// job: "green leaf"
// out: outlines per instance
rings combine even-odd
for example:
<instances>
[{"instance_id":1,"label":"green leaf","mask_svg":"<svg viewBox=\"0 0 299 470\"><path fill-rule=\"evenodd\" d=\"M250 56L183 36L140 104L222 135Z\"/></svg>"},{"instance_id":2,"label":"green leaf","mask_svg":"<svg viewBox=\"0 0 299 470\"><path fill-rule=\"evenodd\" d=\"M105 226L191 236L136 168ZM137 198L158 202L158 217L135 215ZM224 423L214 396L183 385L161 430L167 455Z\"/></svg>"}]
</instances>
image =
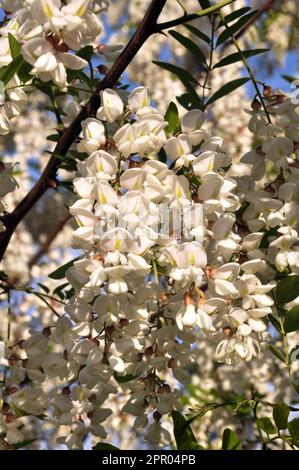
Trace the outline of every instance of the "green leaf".
<instances>
[{"instance_id":1,"label":"green leaf","mask_svg":"<svg viewBox=\"0 0 299 470\"><path fill-rule=\"evenodd\" d=\"M243 78L236 79L228 83L223 86L210 97L207 102L206 105L207 106L221 98L227 95L246 83L251 79L249 77L245 77Z\"/></svg>"},{"instance_id":2,"label":"green leaf","mask_svg":"<svg viewBox=\"0 0 299 470\"><path fill-rule=\"evenodd\" d=\"M205 9L210 7L211 5L210 1L208 0L198 0L199 3L202 9Z\"/></svg>"},{"instance_id":3,"label":"green leaf","mask_svg":"<svg viewBox=\"0 0 299 470\"><path fill-rule=\"evenodd\" d=\"M70 283L66 282L55 288L54 292L53 290L53 295L57 295L62 301L64 299L64 295L63 291L69 284Z\"/></svg>"},{"instance_id":4,"label":"green leaf","mask_svg":"<svg viewBox=\"0 0 299 470\"><path fill-rule=\"evenodd\" d=\"M18 71L20 67L23 62L23 59L21 55L19 55L13 59L8 66L1 67L0 72L0 79L6 86L8 83Z\"/></svg>"},{"instance_id":5,"label":"green leaf","mask_svg":"<svg viewBox=\"0 0 299 470\"><path fill-rule=\"evenodd\" d=\"M113 374L113 375L115 379L118 383L126 383L131 381L135 379L136 379L137 376L131 374L125 375L123 375L123 376L116 373Z\"/></svg>"},{"instance_id":6,"label":"green leaf","mask_svg":"<svg viewBox=\"0 0 299 470\"><path fill-rule=\"evenodd\" d=\"M263 237L260 244L260 248L267 248L269 244L269 243L268 239L271 237L278 237L278 233L277 231L279 227L279 226L275 227L274 227L265 232L264 233Z\"/></svg>"},{"instance_id":7,"label":"green leaf","mask_svg":"<svg viewBox=\"0 0 299 470\"><path fill-rule=\"evenodd\" d=\"M226 428L223 433L222 442L222 450L241 450L241 444L237 436L234 431L233 431L228 428Z\"/></svg>"},{"instance_id":8,"label":"green leaf","mask_svg":"<svg viewBox=\"0 0 299 470\"><path fill-rule=\"evenodd\" d=\"M58 142L60 136L57 132L56 134L52 134L48 136L47 135L47 140L51 141L52 142Z\"/></svg>"},{"instance_id":9,"label":"green leaf","mask_svg":"<svg viewBox=\"0 0 299 470\"><path fill-rule=\"evenodd\" d=\"M247 58L255 56L266 52L270 50L268 49L255 49L253 50L246 50L242 51L242 53L239 52L233 53L221 59L218 63L214 65L213 69L229 65L230 64L243 60L243 57Z\"/></svg>"},{"instance_id":10,"label":"green leaf","mask_svg":"<svg viewBox=\"0 0 299 470\"><path fill-rule=\"evenodd\" d=\"M282 333L281 328L281 326L278 320L271 314L269 314L268 317L269 320L272 325L280 334Z\"/></svg>"},{"instance_id":11,"label":"green leaf","mask_svg":"<svg viewBox=\"0 0 299 470\"><path fill-rule=\"evenodd\" d=\"M298 78L288 75L282 74L284 75L281 75L282 78L288 82L291 83L297 80L298 80Z\"/></svg>"},{"instance_id":12,"label":"green leaf","mask_svg":"<svg viewBox=\"0 0 299 470\"><path fill-rule=\"evenodd\" d=\"M37 283L40 288L47 293L51 292L50 291L50 290L46 285L39 283Z\"/></svg>"},{"instance_id":13,"label":"green leaf","mask_svg":"<svg viewBox=\"0 0 299 470\"><path fill-rule=\"evenodd\" d=\"M175 103L171 102L170 103L164 117L166 119L164 120L168 122L168 125L165 130L168 136L173 134L179 131L181 125L179 116L178 109Z\"/></svg>"},{"instance_id":14,"label":"green leaf","mask_svg":"<svg viewBox=\"0 0 299 470\"><path fill-rule=\"evenodd\" d=\"M251 10L251 8L249 7L243 7L239 9L234 11L231 13L225 16L224 19L226 23L229 23L237 19L241 16L245 14ZM221 20L219 23L218 27L225 25L223 24L225 23Z\"/></svg>"},{"instance_id":15,"label":"green leaf","mask_svg":"<svg viewBox=\"0 0 299 470\"><path fill-rule=\"evenodd\" d=\"M198 83L196 79L188 72L182 68L175 65L159 61L153 61L154 64L168 71L178 77L182 82L185 86L189 86L190 84L191 83L196 84Z\"/></svg>"},{"instance_id":16,"label":"green leaf","mask_svg":"<svg viewBox=\"0 0 299 470\"><path fill-rule=\"evenodd\" d=\"M287 277L280 281L277 287L276 292L276 298L278 303L280 304L284 304L290 302L296 298L299 294L299 275L292 275Z\"/></svg>"},{"instance_id":17,"label":"green leaf","mask_svg":"<svg viewBox=\"0 0 299 470\"><path fill-rule=\"evenodd\" d=\"M79 78L87 84L89 88L92 88L92 85L90 77L80 70L74 70L68 69L67 72L67 77L69 84L77 78ZM78 51L77 51L75 55L89 62L91 61L93 53L93 47L91 46L85 46Z\"/></svg>"},{"instance_id":18,"label":"green leaf","mask_svg":"<svg viewBox=\"0 0 299 470\"><path fill-rule=\"evenodd\" d=\"M8 33L8 37L10 49L11 55L13 59L14 59L21 54L21 46L19 43L11 33Z\"/></svg>"},{"instance_id":19,"label":"green leaf","mask_svg":"<svg viewBox=\"0 0 299 470\"><path fill-rule=\"evenodd\" d=\"M192 40L187 37L184 36L178 32L174 30L169 30L169 34L174 38L190 52L200 59L201 64L206 64L206 59L205 55L197 44L195 44Z\"/></svg>"},{"instance_id":20,"label":"green leaf","mask_svg":"<svg viewBox=\"0 0 299 470\"><path fill-rule=\"evenodd\" d=\"M8 279L8 275L4 270L0 270L0 279L4 281L7 281Z\"/></svg>"},{"instance_id":21,"label":"green leaf","mask_svg":"<svg viewBox=\"0 0 299 470\"><path fill-rule=\"evenodd\" d=\"M283 355L282 354L278 349L278 348L270 344L269 343L269 348L274 355L281 361L284 363L286 363L286 361Z\"/></svg>"},{"instance_id":22,"label":"green leaf","mask_svg":"<svg viewBox=\"0 0 299 470\"><path fill-rule=\"evenodd\" d=\"M299 447L299 418L295 418L295 419L288 423L288 429L292 438L293 443L298 447Z\"/></svg>"},{"instance_id":23,"label":"green leaf","mask_svg":"<svg viewBox=\"0 0 299 470\"><path fill-rule=\"evenodd\" d=\"M172 416L174 427L174 434L177 447L178 450L199 450L203 448L198 444L188 421L177 411L173 411Z\"/></svg>"},{"instance_id":24,"label":"green leaf","mask_svg":"<svg viewBox=\"0 0 299 470\"><path fill-rule=\"evenodd\" d=\"M48 277L55 280L59 280L64 278L67 270L68 269L73 266L74 262L81 258L79 256L60 267L56 270L51 273Z\"/></svg>"},{"instance_id":25,"label":"green leaf","mask_svg":"<svg viewBox=\"0 0 299 470\"><path fill-rule=\"evenodd\" d=\"M90 61L93 55L93 53L94 51L92 46L88 45L86 46L85 46L78 51L77 51L75 55L79 57L88 61Z\"/></svg>"},{"instance_id":26,"label":"green leaf","mask_svg":"<svg viewBox=\"0 0 299 470\"><path fill-rule=\"evenodd\" d=\"M28 439L13 445L13 448L16 450L23 449L21 448L27 447L33 443L37 441L37 439Z\"/></svg>"},{"instance_id":27,"label":"green leaf","mask_svg":"<svg viewBox=\"0 0 299 470\"><path fill-rule=\"evenodd\" d=\"M163 163L167 163L167 155L163 147L162 147L158 153L158 160Z\"/></svg>"},{"instance_id":28,"label":"green leaf","mask_svg":"<svg viewBox=\"0 0 299 470\"><path fill-rule=\"evenodd\" d=\"M197 28L194 26L190 24L184 24L183 26L189 30L192 34L196 36L200 39L204 41L210 45L211 43L211 39L205 34Z\"/></svg>"},{"instance_id":29,"label":"green leaf","mask_svg":"<svg viewBox=\"0 0 299 470\"><path fill-rule=\"evenodd\" d=\"M285 333L288 333L293 332L299 330L299 305L297 305L287 312L284 321L284 329Z\"/></svg>"},{"instance_id":30,"label":"green leaf","mask_svg":"<svg viewBox=\"0 0 299 470\"><path fill-rule=\"evenodd\" d=\"M26 83L28 81L32 79L32 77L30 73L33 67L32 65L23 60L23 62L17 72L17 74L22 83Z\"/></svg>"},{"instance_id":31,"label":"green leaf","mask_svg":"<svg viewBox=\"0 0 299 470\"><path fill-rule=\"evenodd\" d=\"M66 156L60 165L60 168L64 169L64 170L72 172L77 171L77 164L76 160L72 159L74 158L67 157Z\"/></svg>"},{"instance_id":32,"label":"green leaf","mask_svg":"<svg viewBox=\"0 0 299 470\"><path fill-rule=\"evenodd\" d=\"M67 300L71 298L73 296L75 291L74 288L71 287L68 291L65 291L65 296Z\"/></svg>"},{"instance_id":33,"label":"green leaf","mask_svg":"<svg viewBox=\"0 0 299 470\"><path fill-rule=\"evenodd\" d=\"M218 37L216 47L217 47L227 40L227 39L231 37L249 21L257 12L256 10L255 10L241 17L237 22L230 26L229 27L229 28L224 30Z\"/></svg>"},{"instance_id":34,"label":"green leaf","mask_svg":"<svg viewBox=\"0 0 299 470\"><path fill-rule=\"evenodd\" d=\"M110 444L106 443L98 443L91 449L94 450L120 450L120 449Z\"/></svg>"},{"instance_id":35,"label":"green leaf","mask_svg":"<svg viewBox=\"0 0 299 470\"><path fill-rule=\"evenodd\" d=\"M262 430L269 436L271 434L276 434L276 429L273 424L270 418L268 417L263 417L257 420L257 426Z\"/></svg>"},{"instance_id":36,"label":"green leaf","mask_svg":"<svg viewBox=\"0 0 299 470\"><path fill-rule=\"evenodd\" d=\"M294 389L299 396L299 382L297 381L291 381L291 383Z\"/></svg>"},{"instance_id":37,"label":"green leaf","mask_svg":"<svg viewBox=\"0 0 299 470\"><path fill-rule=\"evenodd\" d=\"M276 425L279 430L287 429L288 425L288 419L290 412L289 406L283 402L279 402L274 405L273 412L273 418Z\"/></svg>"},{"instance_id":38,"label":"green leaf","mask_svg":"<svg viewBox=\"0 0 299 470\"><path fill-rule=\"evenodd\" d=\"M194 109L198 109L203 110L203 104L200 98L194 93L185 93L180 96L177 96L176 98L180 105L181 104L185 109L189 110Z\"/></svg>"}]
</instances>

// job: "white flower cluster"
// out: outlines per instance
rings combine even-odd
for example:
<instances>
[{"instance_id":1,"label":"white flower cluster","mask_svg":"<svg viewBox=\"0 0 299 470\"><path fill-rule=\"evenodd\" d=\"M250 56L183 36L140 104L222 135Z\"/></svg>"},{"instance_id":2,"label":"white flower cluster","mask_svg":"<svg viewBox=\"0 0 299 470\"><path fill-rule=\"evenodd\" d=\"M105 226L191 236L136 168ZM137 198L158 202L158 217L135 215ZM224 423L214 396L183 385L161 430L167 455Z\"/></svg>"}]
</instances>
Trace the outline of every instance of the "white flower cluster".
<instances>
[{"instance_id":1,"label":"white flower cluster","mask_svg":"<svg viewBox=\"0 0 299 470\"><path fill-rule=\"evenodd\" d=\"M13 13L10 20L1 28L1 55L0 60L3 65L9 64L11 60L9 40L8 34L11 33L22 45L22 54L25 61L33 67L31 73L44 81L51 80L60 87L65 87L67 80L66 69L80 70L88 66L88 62L72 52L78 50L86 45L92 45L103 29L97 14L106 9L108 2L104 0L68 0L64 2L57 0L21 0L13 4L4 2L3 8L9 13Z\"/></svg>"},{"instance_id":2,"label":"white flower cluster","mask_svg":"<svg viewBox=\"0 0 299 470\"><path fill-rule=\"evenodd\" d=\"M298 181L299 167L298 162L299 120L298 109L285 94L279 91L275 93L269 90L271 94L269 98L270 102L271 124L267 122L265 112L260 109L254 110L248 128L257 135L260 145L254 150L245 154L241 161L252 165L251 182L248 178L244 178L244 188L247 194L246 199L248 206L244 212L243 219L251 233L246 236L243 243L249 242L248 256L252 259L260 258L262 263L274 266L280 272L299 274L298 219L299 210L298 199ZM260 247L264 234L272 230L272 237L269 233L269 248L265 256ZM257 183L254 186L254 179Z\"/></svg>"},{"instance_id":3,"label":"white flower cluster","mask_svg":"<svg viewBox=\"0 0 299 470\"><path fill-rule=\"evenodd\" d=\"M271 312L272 300L267 294L276 284L263 285L259 275L265 268L265 262L258 260L237 261L239 253L252 245L241 244L241 236L235 233L236 212L240 207L236 181L226 176L223 168L230 164L229 158L221 152L221 140L202 129L205 117L198 109L189 112L182 118L181 132L171 136L166 132L167 124L162 116L151 106L146 88L139 87L129 94L127 107L113 89L102 92L102 104L96 119L88 119L83 123L81 138L77 146L78 151L88 153L89 157L77 165L81 175L73 181L80 199L69 209L79 225L73 236L74 247L83 249L84 254L65 274L75 290L66 308L66 316L59 318L51 338L56 346L49 355L47 334L34 334L23 345L27 356L25 367L28 374L39 375L40 379L56 377L65 384L62 396L59 386L48 396L59 424L71 426L71 434L59 439L70 448L78 448L87 432L105 439L106 433L100 424L110 414L103 406L109 395L119 393L119 387L129 396L122 410L136 417L134 426L136 430L147 426L148 438L155 444L162 444L169 440L168 431L160 425L161 416L180 406L178 400L181 392L167 378L170 373L181 384L189 381L188 367L196 359L192 349L198 329L219 339L215 358L225 362L248 360L258 355L260 338L267 327L262 319ZM188 225L188 235L169 224L170 232L160 234L161 203L165 203L169 211L180 210L182 215L187 209L203 206L203 219L195 225ZM162 148L173 163L170 167L156 159ZM74 380L78 381L78 389L66 385ZM82 386L87 400L82 402ZM152 412L154 422L148 425ZM18 391L13 400L20 396ZM83 412L87 418L82 421Z\"/></svg>"},{"instance_id":4,"label":"white flower cluster","mask_svg":"<svg viewBox=\"0 0 299 470\"><path fill-rule=\"evenodd\" d=\"M234 176L231 159L222 148L228 148L236 130L241 133L243 124L226 132L227 120L238 107L239 99L231 103L230 114L224 116L222 105L214 113L224 140L211 132L216 128L207 121L207 115L196 108L186 112L174 127L152 106L146 88L138 87L127 96L124 90L107 89L101 93L101 106L95 118L86 119L82 124L82 132L75 146L79 160L73 185L78 198L69 210L79 226L73 231L72 246L83 253L65 273L71 288L64 312L47 294L47 309L24 302L18 309L19 327L12 328L13 341L8 345L0 342L0 366L8 368L0 419L0 430L9 446L31 438L30 431L38 426L33 421L46 416L46 426L54 425L59 442L71 449L81 449L88 433L96 440L108 437L105 421L113 427L113 419L132 424L138 434L142 429L153 446L167 445L170 440L168 416L173 409L181 410L182 385L190 381L190 368L200 367L199 378L215 389L219 380L223 383L223 396L228 382L230 389L238 389L240 374L246 375L248 390L253 383L256 370L263 381L257 385L266 395L272 362L268 357L261 372L261 346L269 337L267 316L276 312L272 294L277 271L292 275L299 274L298 215L299 109L281 92L265 89L266 114L257 98L251 106L249 127L258 145L241 159L251 170L250 175ZM12 17L2 28L2 65L11 62L8 33L12 33L21 44L23 57L33 68L31 73L45 81L52 80L63 89L67 82L66 69L82 69L88 63L73 53L84 45L93 43L102 28L96 14L108 5L106 1L13 0L1 3ZM25 96L15 76L5 87L6 101L0 110L0 133L5 135L11 131L13 120L20 112ZM14 267L6 270L18 280L32 254L32 238L16 233L18 248L26 246ZM0 214L5 210L2 198L16 187L12 165L0 163ZM68 231L61 234L56 253L49 257L49 266L57 265L57 258L67 256ZM80 109L80 97L65 105L63 119L67 124ZM48 271L48 266L34 269L35 280L40 282ZM26 155L26 142L36 138L31 130L20 146ZM228 379L228 366L241 371L237 377ZM214 360L224 363L211 378ZM241 152L236 136L235 153ZM14 416L14 410L21 410L23 416Z\"/></svg>"},{"instance_id":5,"label":"white flower cluster","mask_svg":"<svg viewBox=\"0 0 299 470\"><path fill-rule=\"evenodd\" d=\"M0 135L6 135L10 133L13 129L16 118L20 115L25 103L26 103L27 99L25 92L20 87L20 81L16 75L8 82L5 88L2 82L0 83L1 87L0 94Z\"/></svg>"}]
</instances>

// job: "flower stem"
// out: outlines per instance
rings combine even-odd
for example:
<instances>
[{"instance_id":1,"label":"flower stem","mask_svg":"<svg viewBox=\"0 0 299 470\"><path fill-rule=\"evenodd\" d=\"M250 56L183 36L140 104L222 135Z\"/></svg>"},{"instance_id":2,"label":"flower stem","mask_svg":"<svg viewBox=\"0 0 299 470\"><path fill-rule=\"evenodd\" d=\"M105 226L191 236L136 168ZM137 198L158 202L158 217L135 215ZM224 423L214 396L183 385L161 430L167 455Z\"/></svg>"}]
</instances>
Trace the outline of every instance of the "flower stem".
<instances>
[{"instance_id":1,"label":"flower stem","mask_svg":"<svg viewBox=\"0 0 299 470\"><path fill-rule=\"evenodd\" d=\"M260 100L265 113L269 124L271 124L271 119L270 114L265 104L264 99L259 89L258 84L255 78L246 58L243 53L242 49L240 47L238 42L233 33L230 36L232 40L233 43L240 54L241 57L244 65L247 71L255 89L258 96ZM219 17L220 17L228 32L230 32L230 29L221 11L219 11Z\"/></svg>"}]
</instances>

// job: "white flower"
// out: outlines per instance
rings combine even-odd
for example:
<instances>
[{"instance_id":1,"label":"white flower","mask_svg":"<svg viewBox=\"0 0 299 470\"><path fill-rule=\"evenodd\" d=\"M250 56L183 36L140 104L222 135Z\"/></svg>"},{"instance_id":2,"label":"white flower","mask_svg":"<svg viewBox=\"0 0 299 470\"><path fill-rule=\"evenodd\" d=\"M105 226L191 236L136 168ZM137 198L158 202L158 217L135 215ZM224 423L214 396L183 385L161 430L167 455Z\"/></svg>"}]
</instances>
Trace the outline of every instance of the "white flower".
<instances>
[{"instance_id":1,"label":"white flower","mask_svg":"<svg viewBox=\"0 0 299 470\"><path fill-rule=\"evenodd\" d=\"M125 371L125 364L121 358L120 357L112 356L109 359L109 363L112 369L116 372L121 374L122 373Z\"/></svg>"},{"instance_id":2,"label":"white flower","mask_svg":"<svg viewBox=\"0 0 299 470\"><path fill-rule=\"evenodd\" d=\"M78 151L86 152L90 154L100 148L100 146L105 144L105 129L102 123L96 119L92 118L89 118L82 122L82 138L80 142L77 146Z\"/></svg>"},{"instance_id":3,"label":"white flower","mask_svg":"<svg viewBox=\"0 0 299 470\"><path fill-rule=\"evenodd\" d=\"M147 436L148 441L153 444L163 446L168 445L171 439L170 433L157 422L155 422L148 427Z\"/></svg>"},{"instance_id":4,"label":"white flower","mask_svg":"<svg viewBox=\"0 0 299 470\"><path fill-rule=\"evenodd\" d=\"M8 366L8 361L6 359L6 347L4 342L2 341L0 341L0 365Z\"/></svg>"},{"instance_id":5,"label":"white flower","mask_svg":"<svg viewBox=\"0 0 299 470\"><path fill-rule=\"evenodd\" d=\"M12 126L10 121L6 115L1 112L0 115L0 135L6 135L10 133L12 129Z\"/></svg>"},{"instance_id":6,"label":"white flower","mask_svg":"<svg viewBox=\"0 0 299 470\"><path fill-rule=\"evenodd\" d=\"M198 308L197 313L197 325L205 332L212 331L210 330L215 330L213 326L212 318L202 309L200 308Z\"/></svg>"},{"instance_id":7,"label":"white flower","mask_svg":"<svg viewBox=\"0 0 299 470\"><path fill-rule=\"evenodd\" d=\"M206 113L203 112L197 109L192 109L194 110L189 111L183 116L182 121L182 129L183 133L189 133L196 130L200 129L206 118Z\"/></svg>"},{"instance_id":8,"label":"white flower","mask_svg":"<svg viewBox=\"0 0 299 470\"><path fill-rule=\"evenodd\" d=\"M265 152L266 156L269 160L276 161L280 160L282 157L286 157L290 156L293 151L294 147L293 142L289 138L283 137L273 137L272 139L266 140L262 146L262 150Z\"/></svg>"},{"instance_id":9,"label":"white flower","mask_svg":"<svg viewBox=\"0 0 299 470\"><path fill-rule=\"evenodd\" d=\"M59 86L63 87L67 84L66 69L80 70L87 66L88 62L76 55L66 52L60 52L53 47L49 41L41 38L33 38L25 43L22 48L22 53L25 60L34 67L30 73L39 75L42 81L48 81L52 79Z\"/></svg>"},{"instance_id":10,"label":"white flower","mask_svg":"<svg viewBox=\"0 0 299 470\"><path fill-rule=\"evenodd\" d=\"M12 174L15 166L10 163L3 163L1 160L0 165L0 197L4 197L7 194L15 190L16 186L17 188L17 183L15 179L13 178Z\"/></svg>"},{"instance_id":11,"label":"white flower","mask_svg":"<svg viewBox=\"0 0 299 470\"><path fill-rule=\"evenodd\" d=\"M188 142L187 134L182 134L178 137L171 137L166 143L164 147L168 157L173 160L176 160L176 166L189 166L189 163L195 158L191 152L192 150Z\"/></svg>"},{"instance_id":12,"label":"white flower","mask_svg":"<svg viewBox=\"0 0 299 470\"><path fill-rule=\"evenodd\" d=\"M111 123L115 121L123 112L124 106L122 100L119 96L114 90L110 89L106 89L103 91L101 91L101 100L102 106L98 109L97 114L97 118L101 120L105 120Z\"/></svg>"},{"instance_id":13,"label":"white flower","mask_svg":"<svg viewBox=\"0 0 299 470\"><path fill-rule=\"evenodd\" d=\"M243 337L234 337L221 341L216 348L215 357L218 362L225 362L230 365L233 362L250 361L252 358L257 356L260 350L258 342L250 337L247 336Z\"/></svg>"},{"instance_id":14,"label":"white flower","mask_svg":"<svg viewBox=\"0 0 299 470\"><path fill-rule=\"evenodd\" d=\"M130 94L128 98L128 105L130 109L132 112L136 112L139 110L150 106L150 102L147 90L145 87L136 87Z\"/></svg>"},{"instance_id":15,"label":"white flower","mask_svg":"<svg viewBox=\"0 0 299 470\"><path fill-rule=\"evenodd\" d=\"M63 358L62 354L56 353L49 353L44 359L42 365L44 372L50 377L60 377L62 380L67 374L67 363L65 359Z\"/></svg>"},{"instance_id":16,"label":"white flower","mask_svg":"<svg viewBox=\"0 0 299 470\"><path fill-rule=\"evenodd\" d=\"M176 320L179 328L183 331L184 327L190 328L194 328L196 326L197 322L197 316L196 311L194 305L188 305L179 311L176 317Z\"/></svg>"},{"instance_id":17,"label":"white flower","mask_svg":"<svg viewBox=\"0 0 299 470\"><path fill-rule=\"evenodd\" d=\"M92 153L87 159L83 161L79 161L77 165L78 169L83 177L93 177L95 176L99 179L105 179L109 180L114 178L116 174L117 170L117 162L115 158L110 154L103 150L99 150Z\"/></svg>"}]
</instances>

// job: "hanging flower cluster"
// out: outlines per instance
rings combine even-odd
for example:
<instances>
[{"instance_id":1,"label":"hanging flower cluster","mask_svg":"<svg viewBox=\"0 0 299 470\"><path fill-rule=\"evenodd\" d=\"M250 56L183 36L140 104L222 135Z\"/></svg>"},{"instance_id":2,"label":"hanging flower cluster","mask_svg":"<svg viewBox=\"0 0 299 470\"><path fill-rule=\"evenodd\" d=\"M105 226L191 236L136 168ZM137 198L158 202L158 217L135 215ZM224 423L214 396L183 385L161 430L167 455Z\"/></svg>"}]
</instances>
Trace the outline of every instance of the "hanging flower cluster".
<instances>
[{"instance_id":1,"label":"hanging flower cluster","mask_svg":"<svg viewBox=\"0 0 299 470\"><path fill-rule=\"evenodd\" d=\"M9 21L1 29L2 34L1 43L1 61L4 66L11 62L11 53L9 41L9 32L22 44L22 55L26 62L32 66L31 75L40 77L45 82L51 80L60 87L65 87L67 83L67 69L80 70L89 65L86 60L73 53L86 45L92 45L101 32L102 26L98 14L107 8L108 2L104 0L69 0L65 2L58 0L22 0L2 6L9 13L14 13Z\"/></svg>"},{"instance_id":2,"label":"hanging flower cluster","mask_svg":"<svg viewBox=\"0 0 299 470\"><path fill-rule=\"evenodd\" d=\"M299 110L283 92L264 88L264 104L256 97L247 113L255 147L241 158L248 174L234 173L235 167L224 147L229 149L235 127L226 132L222 104L214 114L223 118L219 126L221 138L208 114L197 108L171 117L171 111L162 116L158 107L153 107L146 87L139 86L129 93L121 86L115 90L108 88L101 92L101 105L96 114L82 122L82 132L70 150L77 160L77 169L64 185L75 189L69 211L77 225L72 234L72 247L81 252L65 273L67 284L53 288L58 297L51 297L49 289L39 282L45 273L42 268L35 271L36 283L44 290L45 315L40 304L34 313L30 304L22 304L17 312L22 326L8 329L7 342L0 341L0 372L4 371L0 419L0 446L14 446L34 438L38 420L46 419L47 426L55 428L57 442L71 449L81 449L88 434L96 441L107 438L107 429L113 428L113 409L138 433L142 432L153 446L166 446L170 441L169 414L182 408L182 386L191 382L190 368L200 368L203 380L214 389L221 380L221 392L226 393L226 374L229 367L245 375L247 389L253 384L251 373L260 368L262 380L256 388L266 394L269 374L274 374L269 349L263 357L262 352L270 338L269 319L279 310L274 295L278 274L299 275L298 218ZM58 135L72 121L90 96L86 80L70 100L64 93L70 80L68 70L81 70L90 64L77 53L85 45L95 46L102 27L97 15L110 3L104 0L13 0L1 2L7 16L2 27L0 62L5 67L20 55L31 75L25 86L42 88L41 81L60 91L58 96L48 94L58 122ZM1 88L0 134L4 136L23 126L29 143L34 140L40 155L44 149L35 136L34 125L28 133L19 116L27 99L21 79L14 72ZM9 304L11 292L23 274L22 262L31 265L33 238L17 235L19 247L27 246L7 278L1 271L1 286ZM4 196L16 188L12 164L0 162L0 215L5 214ZM58 242L65 245L56 251L49 262L50 267L69 254L67 231ZM27 158L26 139L15 139ZM43 300L43 296L26 286L25 292ZM215 361L224 364L211 379ZM238 380L233 377L228 385L238 390ZM239 102L231 104L230 117ZM34 120L42 127L39 112ZM63 298L57 309L51 305ZM55 127L47 112L50 128ZM298 305L298 299L293 299L291 307ZM61 184L61 174L53 185ZM245 149L250 139L246 132ZM0 232L6 229L0 222Z\"/></svg>"},{"instance_id":3,"label":"hanging flower cluster","mask_svg":"<svg viewBox=\"0 0 299 470\"><path fill-rule=\"evenodd\" d=\"M280 272L299 274L298 235L298 216L299 212L298 199L298 177L299 169L298 160L299 120L298 109L285 94L279 91L275 93L271 90L267 90L270 103L269 110L272 122L268 123L264 110L258 105L256 110L252 112L252 116L248 128L257 135L260 145L254 150L244 155L242 161L252 165L252 182L247 177L247 193L246 200L247 206L243 215L243 219L251 233L243 239L250 242L250 248L248 256L253 259L259 257L264 264L272 265ZM266 257L260 247L265 232L269 234L269 246ZM272 235L268 232L272 230Z\"/></svg>"},{"instance_id":4,"label":"hanging flower cluster","mask_svg":"<svg viewBox=\"0 0 299 470\"><path fill-rule=\"evenodd\" d=\"M59 319L53 336L62 351L47 355L47 339L42 335L32 337L29 341L42 341L45 358L41 366L45 374L66 378L67 371L94 395L96 391L101 395L100 401L94 399L87 412L91 418L91 424L73 423L74 434L63 441L72 448L78 446L78 432L81 437L90 431L105 438L104 430L95 429L92 423L93 415L98 424L99 417L109 412L101 407L110 393L117 393L117 382L123 382L128 398L123 410L136 416L135 429L146 426L152 412L155 422L147 428L151 441L167 435L167 431L160 427L161 416L178 406L179 390L166 383L169 372L178 382L187 383L189 378L186 368L194 360L191 345L195 342L197 328L220 338L215 357L221 361L249 360L259 352L259 341L267 327L262 319L271 312L272 300L267 294L276 284L263 285L257 274L264 270L266 264L258 260L237 263L241 247L241 238L234 230L236 219L235 213L240 207L240 201L236 194L237 182L226 176L223 167L229 166L229 158L221 152L221 140L202 129L205 117L200 110L192 110L183 117L180 132L173 136L166 134L167 122L150 104L146 88L139 87L129 94L127 107L114 90L102 91L102 105L96 118L83 122L81 140L76 149L90 153L89 157L77 165L81 175L73 181L80 199L69 209L79 225L73 236L74 247L82 249L85 253L65 274L75 291L66 308L66 316ZM53 403L63 401L62 411L74 401L72 388L65 395L53 398ZM156 159L162 148L173 163L169 167ZM166 231L159 230L163 222L164 207L172 217ZM32 349L25 346L30 365ZM200 218L191 216L201 207ZM42 361L41 351L38 347L38 361ZM176 225L178 219L188 225Z\"/></svg>"},{"instance_id":5,"label":"hanging flower cluster","mask_svg":"<svg viewBox=\"0 0 299 470\"><path fill-rule=\"evenodd\" d=\"M272 95L269 107L274 124L267 124L265 113L255 101L249 128L261 136L262 145L243 157L245 161L253 164L253 179L248 177L227 177L226 170L230 165L230 158L221 151L222 140L204 129L205 113L195 109L185 114L175 132L169 130L169 123L151 106L147 90L141 86L131 92L125 105L118 92L110 89L103 91L97 117L84 120L77 151L89 156L78 163L79 176L72 182L79 198L69 209L79 225L73 234L73 245L84 253L65 274L74 291L65 309L65 315L60 317L53 328L45 328L42 333L33 333L21 345L26 358L12 366L12 383L19 384L27 376L42 386L34 389L19 388L11 397L13 405L35 416L43 414L51 404L57 424L71 431L61 435L58 440L72 449L81 447L84 437L89 433L104 439L107 433L101 423L112 413L105 405L115 395L124 393L123 411L135 416L134 428L138 430L146 427L148 438L154 444L164 445L170 438L168 430L161 426L162 416L179 407L181 392L175 383L187 384L189 380L188 367L197 360L196 347L198 335L213 337L215 360L227 363L249 361L259 355L261 345L268 335L266 317L272 312L274 301L270 294L275 285L272 265L276 264L280 271L298 272L297 235L293 227L298 207L296 200L296 111L285 95ZM280 236L266 250L260 246L267 230L277 226ZM268 161L274 158L280 174L272 176ZM57 384L45 398L46 382L55 378Z\"/></svg>"}]
</instances>

